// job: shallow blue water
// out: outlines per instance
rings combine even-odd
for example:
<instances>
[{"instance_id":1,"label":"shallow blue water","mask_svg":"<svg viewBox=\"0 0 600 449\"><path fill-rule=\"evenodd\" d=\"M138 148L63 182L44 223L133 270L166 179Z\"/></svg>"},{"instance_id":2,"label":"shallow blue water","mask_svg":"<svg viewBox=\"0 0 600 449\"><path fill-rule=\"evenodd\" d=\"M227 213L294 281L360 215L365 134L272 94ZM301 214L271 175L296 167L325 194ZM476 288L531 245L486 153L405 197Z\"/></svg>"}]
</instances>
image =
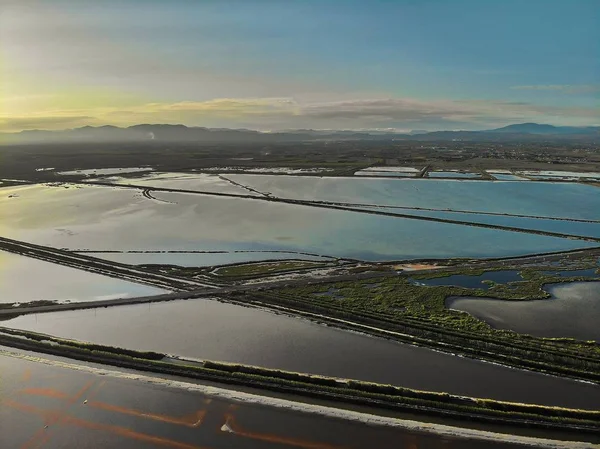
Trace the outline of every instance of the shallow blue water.
<instances>
[{"instance_id":1,"label":"shallow blue water","mask_svg":"<svg viewBox=\"0 0 600 449\"><path fill-rule=\"evenodd\" d=\"M50 246L75 250L187 250L222 251L252 250L271 251L298 251L337 257L370 260L388 260L461 257L506 257L533 253L559 251L595 246L596 243L457 225L381 216L364 213L335 210L246 199L238 199L179 193L153 192L154 199L148 199L136 190L105 187L66 188L37 186L13 188L20 196L11 198L0 195L0 209L3 215L0 230L2 236ZM374 185L387 184L388 180L367 180ZM164 254L164 263L173 263L174 256ZM350 181L362 184L362 180Z\"/></svg>"},{"instance_id":2,"label":"shallow blue water","mask_svg":"<svg viewBox=\"0 0 600 449\"><path fill-rule=\"evenodd\" d=\"M600 219L598 223L588 222L579 222L559 220L530 218L508 216L486 215L467 213L433 211L411 210L388 208L380 208L377 210L383 210L387 212L415 215L476 223L480 223L533 230L537 230L588 237L600 238Z\"/></svg>"},{"instance_id":3,"label":"shallow blue water","mask_svg":"<svg viewBox=\"0 0 600 449\"><path fill-rule=\"evenodd\" d=\"M600 219L600 189L596 186L574 183L530 182L505 182L462 180L420 179L399 179L337 178L330 177L314 178L285 176L231 175L232 179L261 191L267 191L275 196L313 200L339 201L384 206L388 205L397 206L476 211L590 219Z\"/></svg>"},{"instance_id":4,"label":"shallow blue water","mask_svg":"<svg viewBox=\"0 0 600 449\"><path fill-rule=\"evenodd\" d=\"M303 260L327 261L334 260L328 258L288 252L225 252L221 253L94 253L89 255L117 262L129 264L164 264L166 259L171 264L180 266L195 267L200 267L239 263L268 260L294 260L298 259Z\"/></svg>"}]
</instances>

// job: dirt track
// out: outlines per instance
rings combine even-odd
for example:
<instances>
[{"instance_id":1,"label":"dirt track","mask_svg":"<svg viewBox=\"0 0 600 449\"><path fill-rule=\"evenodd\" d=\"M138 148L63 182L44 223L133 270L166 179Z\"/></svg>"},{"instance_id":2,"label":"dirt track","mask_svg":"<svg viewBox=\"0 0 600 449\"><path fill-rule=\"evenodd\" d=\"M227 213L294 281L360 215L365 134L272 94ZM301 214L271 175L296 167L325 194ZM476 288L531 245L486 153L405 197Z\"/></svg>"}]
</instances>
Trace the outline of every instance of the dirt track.
<instances>
[{"instance_id":1,"label":"dirt track","mask_svg":"<svg viewBox=\"0 0 600 449\"><path fill-rule=\"evenodd\" d=\"M92 272L177 291L172 293L142 297L100 300L87 302L15 307L0 309L0 317L21 314L38 313L157 302L205 297L216 297L233 293L248 292L287 287L346 281L364 280L399 275L396 271L380 271L376 270L315 278L310 278L310 271L306 272L306 277L290 280L280 279L253 284L229 285L218 285L213 278L207 278L213 282L196 281L191 279L162 275L134 266L121 264L67 251L4 238L0 237L0 249L22 255ZM547 264L555 260L570 259L577 259L588 256L600 256L600 248L585 249L566 252L543 254L504 259L464 260L458 265L452 263L435 271L454 271L459 266L477 269L489 269L519 265ZM421 262L435 262L443 265L449 261L435 260L424 260ZM422 273L430 270L409 271L411 275ZM389 266L408 261L397 261L383 264Z\"/></svg>"},{"instance_id":2,"label":"dirt track","mask_svg":"<svg viewBox=\"0 0 600 449\"><path fill-rule=\"evenodd\" d=\"M56 304L36 306L15 307L0 309L0 319L4 316L12 316L20 314L40 313L116 306L191 299L205 297L216 297L236 292L239 293L263 290L288 286L298 286L332 282L369 279L397 275L392 272L368 272L356 274L334 276L325 278L313 279L284 280L248 285L223 286L218 288L212 287L199 288L188 291L182 291L166 294L141 297L102 300L74 303Z\"/></svg>"}]
</instances>

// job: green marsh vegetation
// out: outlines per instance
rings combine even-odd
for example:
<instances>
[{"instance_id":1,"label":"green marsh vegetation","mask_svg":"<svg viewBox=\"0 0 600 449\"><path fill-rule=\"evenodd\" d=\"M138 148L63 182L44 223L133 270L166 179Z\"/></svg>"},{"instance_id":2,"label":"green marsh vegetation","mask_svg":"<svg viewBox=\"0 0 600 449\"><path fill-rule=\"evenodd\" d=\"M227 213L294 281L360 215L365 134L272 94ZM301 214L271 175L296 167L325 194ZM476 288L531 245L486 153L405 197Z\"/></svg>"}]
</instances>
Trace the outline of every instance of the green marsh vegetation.
<instances>
[{"instance_id":1,"label":"green marsh vegetation","mask_svg":"<svg viewBox=\"0 0 600 449\"><path fill-rule=\"evenodd\" d=\"M395 277L387 277L364 280L301 286L271 290L254 296L255 300L319 314L326 323L328 316L376 328L372 330L361 328L356 330L403 341L527 369L600 382L600 345L593 341L582 341L569 338L544 338L493 328L484 322L464 312L447 309L445 302L448 296L471 296L490 297L510 301L541 300L551 297L542 287L546 284L600 279L600 272L596 277L560 276L542 273L549 268L528 268L519 270L524 280L503 284L491 282L488 289L453 286L423 286L412 281L459 274L478 276L489 270L464 268L440 272L412 274L408 273ZM567 269L593 268L588 262ZM514 268L504 266L493 269L505 270ZM566 269L551 267L553 271ZM387 332L377 332L378 328ZM342 327L351 326L344 323Z\"/></svg>"},{"instance_id":2,"label":"green marsh vegetation","mask_svg":"<svg viewBox=\"0 0 600 449\"><path fill-rule=\"evenodd\" d=\"M240 264L222 267L215 270L214 274L226 277L237 277L256 276L267 275L275 273L300 270L328 266L326 262L294 260L285 260L283 261L265 262Z\"/></svg>"},{"instance_id":3,"label":"green marsh vegetation","mask_svg":"<svg viewBox=\"0 0 600 449\"><path fill-rule=\"evenodd\" d=\"M144 352L63 339L36 333L5 328L0 328L0 344L87 361L140 370L220 382L230 384L257 387L272 391L289 393L308 397L334 400L352 404L376 406L389 410L418 412L423 414L445 416L461 416L468 420L509 423L519 425L556 428L580 432L599 433L600 412L595 411L513 403L480 398L472 398L437 392L415 390L396 386L304 374L253 366L208 361L173 364L164 353Z\"/></svg>"}]
</instances>

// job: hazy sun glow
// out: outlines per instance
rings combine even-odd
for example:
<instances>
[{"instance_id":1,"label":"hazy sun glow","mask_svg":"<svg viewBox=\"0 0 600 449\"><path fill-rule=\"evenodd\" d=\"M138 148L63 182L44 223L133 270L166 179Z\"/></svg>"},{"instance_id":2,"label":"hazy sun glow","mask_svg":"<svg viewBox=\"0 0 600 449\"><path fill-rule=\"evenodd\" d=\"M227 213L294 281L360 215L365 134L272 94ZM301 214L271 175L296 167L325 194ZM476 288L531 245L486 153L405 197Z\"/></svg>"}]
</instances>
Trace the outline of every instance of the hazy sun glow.
<instances>
[{"instance_id":1,"label":"hazy sun glow","mask_svg":"<svg viewBox=\"0 0 600 449\"><path fill-rule=\"evenodd\" d=\"M0 8L0 130L11 132L27 129L57 129L108 124L123 126L145 122L180 123L196 126L272 129L307 128L478 129L521 121L574 125L595 125L599 123L600 75L600 18L595 0L584 1L478 2L466 0L455 2L351 2L341 9L338 2L191 2L180 0L164 2L62 0L52 1L7 1ZM511 27L502 27L503 17L511 17Z\"/></svg>"}]
</instances>

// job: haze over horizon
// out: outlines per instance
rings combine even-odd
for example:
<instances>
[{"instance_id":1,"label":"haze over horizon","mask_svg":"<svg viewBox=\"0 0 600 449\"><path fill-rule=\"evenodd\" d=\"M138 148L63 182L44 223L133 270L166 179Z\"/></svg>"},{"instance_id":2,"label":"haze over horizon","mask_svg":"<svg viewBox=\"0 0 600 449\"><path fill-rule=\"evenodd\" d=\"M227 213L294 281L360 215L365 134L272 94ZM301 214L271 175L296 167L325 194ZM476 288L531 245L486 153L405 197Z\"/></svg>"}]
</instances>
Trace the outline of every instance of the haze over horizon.
<instances>
[{"instance_id":1,"label":"haze over horizon","mask_svg":"<svg viewBox=\"0 0 600 449\"><path fill-rule=\"evenodd\" d=\"M58 129L108 125L124 127L141 123L161 123L218 128L243 128L270 131L292 129L407 130L479 130L526 122L576 126L600 125L600 5L594 0L557 1L547 0L488 2L464 0L454 2L401 0L393 2L323 1L282 2L268 1L160 1L7 0L0 7L0 132L16 132L28 129Z\"/></svg>"}]
</instances>

